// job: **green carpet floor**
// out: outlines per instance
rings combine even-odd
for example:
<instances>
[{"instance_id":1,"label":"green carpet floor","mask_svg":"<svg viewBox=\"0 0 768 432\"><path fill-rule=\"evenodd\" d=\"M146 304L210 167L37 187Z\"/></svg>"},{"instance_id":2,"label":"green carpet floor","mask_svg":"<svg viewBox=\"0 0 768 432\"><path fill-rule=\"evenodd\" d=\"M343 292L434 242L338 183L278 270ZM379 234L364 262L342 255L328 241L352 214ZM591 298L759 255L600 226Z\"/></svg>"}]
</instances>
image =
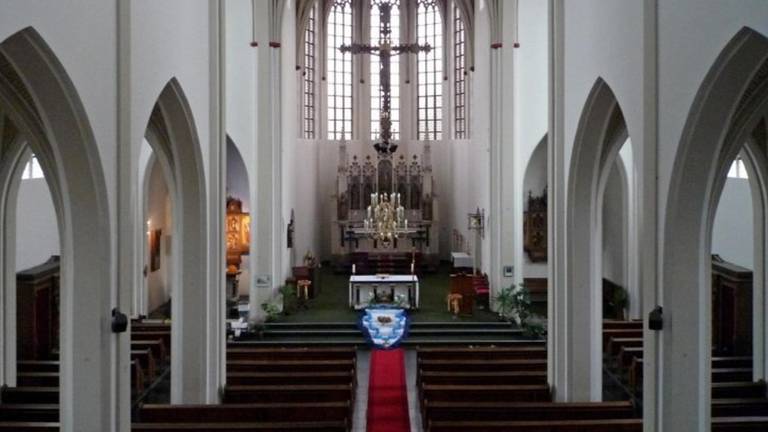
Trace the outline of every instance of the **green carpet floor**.
<instances>
[{"instance_id":1,"label":"green carpet floor","mask_svg":"<svg viewBox=\"0 0 768 432\"><path fill-rule=\"evenodd\" d=\"M307 302L306 309L293 310L287 315L282 315L277 322L338 322L353 321L357 319L359 313L348 307L348 276L334 274L328 266L320 269L318 277L320 292L316 298ZM478 310L470 317L461 317L455 318L447 311L445 300L449 287L450 266L442 266L437 273L424 276L420 278L420 309L411 313L412 321L431 322L462 321L482 322L497 321L497 315L488 311Z\"/></svg>"}]
</instances>

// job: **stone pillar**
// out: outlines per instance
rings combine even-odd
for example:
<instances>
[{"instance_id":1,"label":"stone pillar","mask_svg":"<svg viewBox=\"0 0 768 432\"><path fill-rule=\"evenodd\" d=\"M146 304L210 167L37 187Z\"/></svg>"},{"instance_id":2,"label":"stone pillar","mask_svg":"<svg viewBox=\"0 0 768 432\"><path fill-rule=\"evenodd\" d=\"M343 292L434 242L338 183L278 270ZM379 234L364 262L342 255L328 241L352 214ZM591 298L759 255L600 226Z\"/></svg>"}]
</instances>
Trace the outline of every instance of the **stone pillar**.
<instances>
[{"instance_id":1,"label":"stone pillar","mask_svg":"<svg viewBox=\"0 0 768 432\"><path fill-rule=\"evenodd\" d=\"M279 39L282 16L280 1L254 1L254 48L256 56L257 90L256 100L257 124L255 160L255 169L256 182L255 193L251 202L252 214L252 267L253 271L251 284L249 321L259 321L263 314L261 305L272 297L273 289L279 285L282 229L280 188L281 174L281 46Z\"/></svg>"}]
</instances>

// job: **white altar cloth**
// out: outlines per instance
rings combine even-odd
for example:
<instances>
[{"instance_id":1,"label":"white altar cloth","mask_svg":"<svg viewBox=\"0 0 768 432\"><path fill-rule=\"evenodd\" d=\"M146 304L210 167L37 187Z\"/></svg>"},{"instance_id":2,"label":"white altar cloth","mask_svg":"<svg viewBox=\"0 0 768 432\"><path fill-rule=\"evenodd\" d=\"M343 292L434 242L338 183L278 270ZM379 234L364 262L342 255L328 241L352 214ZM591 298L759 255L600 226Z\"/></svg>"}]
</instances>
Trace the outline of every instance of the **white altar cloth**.
<instances>
[{"instance_id":1,"label":"white altar cloth","mask_svg":"<svg viewBox=\"0 0 768 432\"><path fill-rule=\"evenodd\" d=\"M375 300L376 296L390 296L392 299L391 304L400 303L401 306L408 309L418 308L419 304L419 281L417 275L351 275L349 283L349 306L357 309L361 309L365 307L370 303L383 303Z\"/></svg>"}]
</instances>

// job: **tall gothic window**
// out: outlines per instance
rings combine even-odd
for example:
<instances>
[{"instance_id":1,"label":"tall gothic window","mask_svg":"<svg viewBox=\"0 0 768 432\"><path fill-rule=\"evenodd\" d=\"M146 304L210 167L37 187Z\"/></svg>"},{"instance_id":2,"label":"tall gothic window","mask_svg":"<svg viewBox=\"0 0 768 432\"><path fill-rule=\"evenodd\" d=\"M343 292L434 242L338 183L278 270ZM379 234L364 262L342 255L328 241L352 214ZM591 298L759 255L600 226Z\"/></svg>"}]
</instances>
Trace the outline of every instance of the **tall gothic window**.
<instances>
[{"instance_id":1,"label":"tall gothic window","mask_svg":"<svg viewBox=\"0 0 768 432\"><path fill-rule=\"evenodd\" d=\"M381 63L377 54L371 54L370 58L371 106L371 139L376 140L380 133L380 120L382 97L380 86L380 73ZM391 130L393 139L399 139L400 123L400 56L394 56L390 58L391 114ZM380 1L374 0L371 5L370 18L370 45L378 45L383 42L382 31L384 26L380 19L380 11L379 7ZM389 1L392 6L390 19L391 23L391 41L392 45L400 44L400 0Z\"/></svg>"},{"instance_id":2,"label":"tall gothic window","mask_svg":"<svg viewBox=\"0 0 768 432\"><path fill-rule=\"evenodd\" d=\"M335 0L329 14L327 26L327 105L328 139L351 139L352 135L352 54L341 54L338 48L343 44L350 44L352 40L352 7L351 0Z\"/></svg>"},{"instance_id":3,"label":"tall gothic window","mask_svg":"<svg viewBox=\"0 0 768 432\"><path fill-rule=\"evenodd\" d=\"M304 110L303 114L304 124L304 138L313 140L316 136L315 131L315 72L316 42L316 12L317 6L315 5L310 12L305 30L304 53L304 78L303 99Z\"/></svg>"},{"instance_id":4,"label":"tall gothic window","mask_svg":"<svg viewBox=\"0 0 768 432\"><path fill-rule=\"evenodd\" d=\"M442 138L442 85L443 77L442 62L443 58L442 41L443 28L442 21L436 0L419 0L417 8L417 37L419 44L428 44L433 48L429 53L418 53L417 64L417 85L418 93L417 97L418 103L417 111L418 119L418 140L438 140Z\"/></svg>"},{"instance_id":5,"label":"tall gothic window","mask_svg":"<svg viewBox=\"0 0 768 432\"><path fill-rule=\"evenodd\" d=\"M460 14L458 7L454 7L454 105L455 139L464 139L468 138L467 129L467 119L466 64L466 37L464 23Z\"/></svg>"}]
</instances>

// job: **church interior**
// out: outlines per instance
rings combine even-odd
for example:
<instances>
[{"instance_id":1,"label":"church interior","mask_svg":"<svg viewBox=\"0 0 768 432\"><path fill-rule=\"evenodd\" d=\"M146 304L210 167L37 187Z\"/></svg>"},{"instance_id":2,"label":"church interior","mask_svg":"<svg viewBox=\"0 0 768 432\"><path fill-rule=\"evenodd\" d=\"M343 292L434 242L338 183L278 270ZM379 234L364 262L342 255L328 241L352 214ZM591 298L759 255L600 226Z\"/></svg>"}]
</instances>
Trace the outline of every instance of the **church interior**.
<instances>
[{"instance_id":1,"label":"church interior","mask_svg":"<svg viewBox=\"0 0 768 432\"><path fill-rule=\"evenodd\" d=\"M4 0L0 6L0 432L208 431L427 432L766 432L768 423L768 3L759 0L73 0Z\"/></svg>"}]
</instances>

